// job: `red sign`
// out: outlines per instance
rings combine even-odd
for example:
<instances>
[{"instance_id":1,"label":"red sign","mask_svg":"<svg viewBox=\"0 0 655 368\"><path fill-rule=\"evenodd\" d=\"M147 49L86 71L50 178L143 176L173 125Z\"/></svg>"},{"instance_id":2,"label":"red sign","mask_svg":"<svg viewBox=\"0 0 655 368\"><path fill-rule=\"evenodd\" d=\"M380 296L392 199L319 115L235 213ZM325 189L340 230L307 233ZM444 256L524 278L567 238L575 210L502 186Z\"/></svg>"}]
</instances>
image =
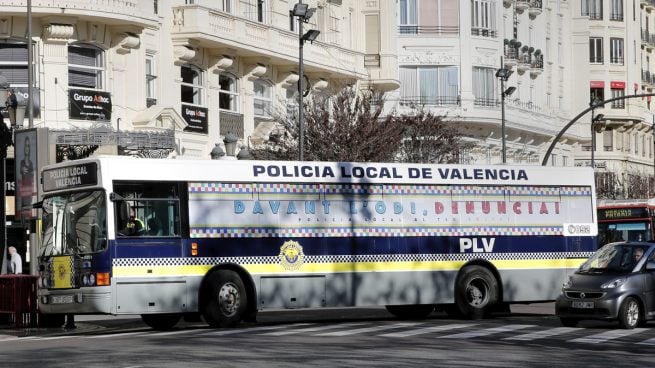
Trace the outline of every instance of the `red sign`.
<instances>
[{"instance_id":1,"label":"red sign","mask_svg":"<svg viewBox=\"0 0 655 368\"><path fill-rule=\"evenodd\" d=\"M611 81L610 84L611 88L614 89L625 89L625 82L619 81Z\"/></svg>"},{"instance_id":2,"label":"red sign","mask_svg":"<svg viewBox=\"0 0 655 368\"><path fill-rule=\"evenodd\" d=\"M590 88L604 88L604 81L590 81Z\"/></svg>"}]
</instances>

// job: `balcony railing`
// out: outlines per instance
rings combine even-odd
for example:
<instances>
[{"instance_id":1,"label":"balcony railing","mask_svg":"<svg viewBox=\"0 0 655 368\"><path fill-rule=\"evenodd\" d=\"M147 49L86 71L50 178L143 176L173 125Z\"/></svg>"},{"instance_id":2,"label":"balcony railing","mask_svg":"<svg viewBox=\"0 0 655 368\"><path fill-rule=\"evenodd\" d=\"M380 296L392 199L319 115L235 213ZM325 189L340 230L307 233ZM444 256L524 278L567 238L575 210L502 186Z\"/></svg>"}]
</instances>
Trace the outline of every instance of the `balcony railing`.
<instances>
[{"instance_id":1,"label":"balcony railing","mask_svg":"<svg viewBox=\"0 0 655 368\"><path fill-rule=\"evenodd\" d=\"M589 19L592 20L602 20L603 18L603 13L601 12L589 12Z\"/></svg>"},{"instance_id":2,"label":"balcony railing","mask_svg":"<svg viewBox=\"0 0 655 368\"><path fill-rule=\"evenodd\" d=\"M471 33L473 36L492 37L496 37L499 35L498 34L497 30L487 29L489 28L482 28L474 27L471 29Z\"/></svg>"},{"instance_id":3,"label":"balcony railing","mask_svg":"<svg viewBox=\"0 0 655 368\"><path fill-rule=\"evenodd\" d=\"M610 20L613 21L623 21L624 19L624 15L621 11L621 13L617 12L616 13L612 12L610 15Z\"/></svg>"},{"instance_id":4,"label":"balcony railing","mask_svg":"<svg viewBox=\"0 0 655 368\"><path fill-rule=\"evenodd\" d=\"M418 34L439 35L448 34L455 35L459 34L459 26L430 26L408 25L400 25L398 29L400 35L405 35Z\"/></svg>"},{"instance_id":5,"label":"balcony railing","mask_svg":"<svg viewBox=\"0 0 655 368\"><path fill-rule=\"evenodd\" d=\"M457 106L461 105L461 99L457 96L403 96L399 101L401 105L418 106L422 106L426 105L431 106Z\"/></svg>"},{"instance_id":6,"label":"balcony railing","mask_svg":"<svg viewBox=\"0 0 655 368\"><path fill-rule=\"evenodd\" d=\"M496 107L500 105L499 101L494 98L475 97L474 104L475 106L488 107Z\"/></svg>"},{"instance_id":7,"label":"balcony railing","mask_svg":"<svg viewBox=\"0 0 655 368\"><path fill-rule=\"evenodd\" d=\"M244 119L242 114L235 113L227 111L220 111L219 114L220 132L223 134L232 133L243 139L244 137Z\"/></svg>"}]
</instances>

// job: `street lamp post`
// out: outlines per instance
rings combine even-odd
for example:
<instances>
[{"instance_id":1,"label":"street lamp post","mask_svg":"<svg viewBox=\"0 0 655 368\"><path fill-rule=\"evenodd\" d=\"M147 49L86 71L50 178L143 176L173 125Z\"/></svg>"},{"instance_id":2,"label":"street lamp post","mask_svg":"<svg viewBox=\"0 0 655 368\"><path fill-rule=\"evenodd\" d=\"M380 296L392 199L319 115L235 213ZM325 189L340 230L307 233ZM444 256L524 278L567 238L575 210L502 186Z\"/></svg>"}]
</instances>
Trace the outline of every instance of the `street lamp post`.
<instances>
[{"instance_id":1,"label":"street lamp post","mask_svg":"<svg viewBox=\"0 0 655 368\"><path fill-rule=\"evenodd\" d=\"M501 87L501 130L502 152L502 163L505 164L506 162L506 150L505 119L505 97L511 95L515 91L516 87L509 87L506 91L504 84L509 78L513 72L511 69L504 68L503 59L501 56L501 68L496 71L496 77L500 79Z\"/></svg>"},{"instance_id":2,"label":"street lamp post","mask_svg":"<svg viewBox=\"0 0 655 368\"><path fill-rule=\"evenodd\" d=\"M309 40L311 44L317 38L321 31L310 29L307 33L303 33L303 23L307 23L317 8L309 8L309 4L303 4L301 0L296 4L295 4L292 12L293 16L298 18L299 42L299 85L298 89L299 95L299 110L298 114L299 124L299 142L298 146L299 154L299 160L303 162L304 142L304 103L303 99L304 95L304 74L303 47L305 42Z\"/></svg>"}]
</instances>

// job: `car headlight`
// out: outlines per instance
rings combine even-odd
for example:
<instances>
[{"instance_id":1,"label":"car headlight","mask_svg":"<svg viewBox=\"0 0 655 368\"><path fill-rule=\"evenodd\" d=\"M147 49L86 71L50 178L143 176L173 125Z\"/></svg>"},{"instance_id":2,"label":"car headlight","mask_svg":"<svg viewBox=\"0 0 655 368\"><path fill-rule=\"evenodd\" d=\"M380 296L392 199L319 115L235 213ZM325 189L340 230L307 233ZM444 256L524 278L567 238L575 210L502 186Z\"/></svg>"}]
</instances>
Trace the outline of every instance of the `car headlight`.
<instances>
[{"instance_id":1,"label":"car headlight","mask_svg":"<svg viewBox=\"0 0 655 368\"><path fill-rule=\"evenodd\" d=\"M565 289L570 288L572 283L572 280L570 276L569 276L566 282L563 283L562 288Z\"/></svg>"},{"instance_id":2,"label":"car headlight","mask_svg":"<svg viewBox=\"0 0 655 368\"><path fill-rule=\"evenodd\" d=\"M619 287L623 285L627 280L626 278L619 278L603 284L601 286L602 289L610 289Z\"/></svg>"}]
</instances>

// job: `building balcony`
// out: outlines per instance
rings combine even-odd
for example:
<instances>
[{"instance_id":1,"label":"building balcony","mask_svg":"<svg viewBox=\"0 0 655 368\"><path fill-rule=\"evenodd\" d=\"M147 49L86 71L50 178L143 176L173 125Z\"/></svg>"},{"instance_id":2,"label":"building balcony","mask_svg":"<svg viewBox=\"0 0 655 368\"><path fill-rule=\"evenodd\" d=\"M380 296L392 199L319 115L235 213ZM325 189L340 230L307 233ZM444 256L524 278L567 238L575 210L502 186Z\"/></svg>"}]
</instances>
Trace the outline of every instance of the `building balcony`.
<instances>
[{"instance_id":1,"label":"building balcony","mask_svg":"<svg viewBox=\"0 0 655 368\"><path fill-rule=\"evenodd\" d=\"M544 70L543 63L543 56L544 55L541 54L537 55L533 55L532 60L530 66L530 74L533 79L540 75L543 71Z\"/></svg>"},{"instance_id":2,"label":"building balcony","mask_svg":"<svg viewBox=\"0 0 655 368\"><path fill-rule=\"evenodd\" d=\"M519 57L517 66L517 70L520 75L521 75L525 72L531 69L531 58L530 54L526 53L522 53Z\"/></svg>"},{"instance_id":3,"label":"building balcony","mask_svg":"<svg viewBox=\"0 0 655 368\"><path fill-rule=\"evenodd\" d=\"M518 14L522 14L529 6L529 1L523 0L516 0L515 5L515 9Z\"/></svg>"},{"instance_id":4,"label":"building balcony","mask_svg":"<svg viewBox=\"0 0 655 368\"><path fill-rule=\"evenodd\" d=\"M217 10L197 5L182 5L173 8L174 20L172 35L173 44L182 51L186 48L206 48L209 54L237 56L257 60L265 59L267 64L282 66L296 66L298 62L299 39L297 33L293 32ZM365 78L364 54L353 50L317 40L304 48L304 63L306 72L330 72L333 77Z\"/></svg>"},{"instance_id":5,"label":"building balcony","mask_svg":"<svg viewBox=\"0 0 655 368\"><path fill-rule=\"evenodd\" d=\"M147 2L136 0L60 0L56 1L48 0L32 0L31 3L33 9L40 15L48 14L65 17L69 16L73 16L80 20L91 20L100 21L109 25L114 25L119 26L130 25L140 27L157 27L159 19L153 2ZM2 2L2 9L3 15L14 15L25 16L26 9L28 0L13 0Z\"/></svg>"},{"instance_id":6,"label":"building balcony","mask_svg":"<svg viewBox=\"0 0 655 368\"><path fill-rule=\"evenodd\" d=\"M529 0L529 5L528 12L530 19L534 19L539 15L542 13L542 7L543 9L542 0Z\"/></svg>"},{"instance_id":7,"label":"building balcony","mask_svg":"<svg viewBox=\"0 0 655 368\"><path fill-rule=\"evenodd\" d=\"M219 115L220 132L224 134L231 133L242 139L244 138L244 119L243 115L238 113L227 111L220 110Z\"/></svg>"}]
</instances>

